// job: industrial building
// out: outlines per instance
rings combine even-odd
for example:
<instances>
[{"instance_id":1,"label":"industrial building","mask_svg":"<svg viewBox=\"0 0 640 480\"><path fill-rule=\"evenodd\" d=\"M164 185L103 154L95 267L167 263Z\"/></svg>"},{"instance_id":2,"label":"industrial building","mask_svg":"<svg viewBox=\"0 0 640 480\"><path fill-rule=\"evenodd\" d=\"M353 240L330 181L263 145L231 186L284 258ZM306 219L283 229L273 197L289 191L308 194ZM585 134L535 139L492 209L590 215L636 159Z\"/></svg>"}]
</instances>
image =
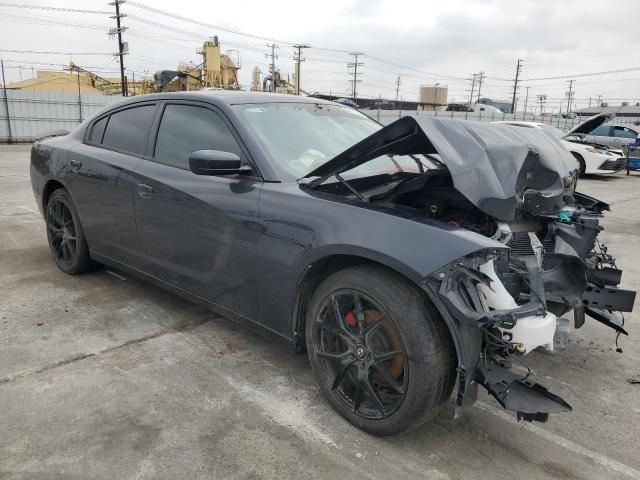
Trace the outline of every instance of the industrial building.
<instances>
[{"instance_id":1,"label":"industrial building","mask_svg":"<svg viewBox=\"0 0 640 480\"><path fill-rule=\"evenodd\" d=\"M120 78L106 78L72 63L63 71L57 71L41 70L36 72L36 77L12 83L6 85L6 90L47 93L64 93L98 95L116 95L121 93L121 83ZM131 95L154 92L153 81L141 79L137 81L128 81L128 85Z\"/></svg>"},{"instance_id":2,"label":"industrial building","mask_svg":"<svg viewBox=\"0 0 640 480\"><path fill-rule=\"evenodd\" d=\"M222 54L217 35L209 41L204 42L202 47L196 51L203 57L202 64L195 66L181 63L176 70L161 70L154 74L155 85L157 91L189 91L204 88L214 88L235 90L240 89L238 81L238 71L241 66L238 50L230 50Z\"/></svg>"},{"instance_id":3,"label":"industrial building","mask_svg":"<svg viewBox=\"0 0 640 480\"><path fill-rule=\"evenodd\" d=\"M232 49L222 54L217 36L206 42L196 51L204 58L200 65L180 63L175 70L161 70L154 75L154 80L146 79L125 78L129 96L160 91L180 91L197 90L203 88L240 89L237 72L240 68L239 52ZM37 77L7 84L6 89L11 90L48 93L63 93L101 95L118 95L122 92L121 79L104 77L73 63L63 71L40 70L35 73ZM280 84L278 71L276 81Z\"/></svg>"},{"instance_id":4,"label":"industrial building","mask_svg":"<svg viewBox=\"0 0 640 480\"><path fill-rule=\"evenodd\" d=\"M640 118L640 101L630 106L628 102L623 102L619 105L611 105L605 102L604 102L599 106L588 107L577 110L575 113L580 116L592 116L601 113L613 113L618 117L635 117Z\"/></svg>"},{"instance_id":5,"label":"industrial building","mask_svg":"<svg viewBox=\"0 0 640 480\"><path fill-rule=\"evenodd\" d=\"M443 111L446 109L448 102L448 86L437 83L433 85L421 85L419 91L419 102L420 108L424 111Z\"/></svg>"}]
</instances>

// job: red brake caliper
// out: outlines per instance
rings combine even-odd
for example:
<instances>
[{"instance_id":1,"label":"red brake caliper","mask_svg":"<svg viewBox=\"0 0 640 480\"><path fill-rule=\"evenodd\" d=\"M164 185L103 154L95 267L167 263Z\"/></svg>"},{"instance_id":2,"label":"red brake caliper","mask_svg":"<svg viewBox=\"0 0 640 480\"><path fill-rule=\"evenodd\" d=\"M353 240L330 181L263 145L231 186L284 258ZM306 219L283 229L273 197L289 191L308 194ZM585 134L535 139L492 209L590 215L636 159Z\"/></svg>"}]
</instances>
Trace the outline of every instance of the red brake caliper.
<instances>
[{"instance_id":1,"label":"red brake caliper","mask_svg":"<svg viewBox=\"0 0 640 480\"><path fill-rule=\"evenodd\" d=\"M352 328L356 328L357 324L357 320L353 312L351 311L346 314L346 315L344 320L348 327Z\"/></svg>"}]
</instances>

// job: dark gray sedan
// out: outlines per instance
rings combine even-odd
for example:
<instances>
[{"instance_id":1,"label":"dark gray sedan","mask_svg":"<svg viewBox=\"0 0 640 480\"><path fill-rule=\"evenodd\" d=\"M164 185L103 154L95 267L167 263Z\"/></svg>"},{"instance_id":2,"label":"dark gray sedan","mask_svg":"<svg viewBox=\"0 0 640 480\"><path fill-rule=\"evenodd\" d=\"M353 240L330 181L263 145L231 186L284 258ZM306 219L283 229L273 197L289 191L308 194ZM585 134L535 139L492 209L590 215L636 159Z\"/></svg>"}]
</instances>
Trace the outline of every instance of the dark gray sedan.
<instances>
[{"instance_id":1,"label":"dark gray sedan","mask_svg":"<svg viewBox=\"0 0 640 480\"><path fill-rule=\"evenodd\" d=\"M297 352L306 350L319 385L333 407L352 423L374 434L390 434L427 422L456 389L456 416L474 402L479 384L521 419L545 421L549 413L571 410L564 401L511 366L535 349L556 350L566 345L566 320L560 317L572 311L576 329L589 317L625 334L618 311L630 311L636 293L618 287L621 274L612 255L597 242L600 218L609 205L575 191L579 165L558 141L536 130L445 119L404 117L384 128L356 110L314 98L238 92L188 92L140 96L124 100L95 115L68 134L46 136L33 144L30 179L42 213L53 258L63 272L80 275L102 263L132 273L278 339Z\"/></svg>"}]
</instances>

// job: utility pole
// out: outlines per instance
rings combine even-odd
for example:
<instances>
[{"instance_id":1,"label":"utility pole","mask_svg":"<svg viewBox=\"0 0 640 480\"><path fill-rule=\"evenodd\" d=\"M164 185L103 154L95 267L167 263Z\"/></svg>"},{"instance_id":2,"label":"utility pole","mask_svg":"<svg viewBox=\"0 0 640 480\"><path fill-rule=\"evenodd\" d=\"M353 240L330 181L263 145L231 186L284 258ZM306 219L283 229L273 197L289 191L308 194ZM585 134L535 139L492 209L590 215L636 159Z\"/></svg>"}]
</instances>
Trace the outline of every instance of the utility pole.
<instances>
[{"instance_id":1,"label":"utility pole","mask_svg":"<svg viewBox=\"0 0 640 480\"><path fill-rule=\"evenodd\" d=\"M527 108L529 92L530 87L528 86L524 88L526 88L526 92L524 108L524 112L525 116L527 112Z\"/></svg>"},{"instance_id":2,"label":"utility pole","mask_svg":"<svg viewBox=\"0 0 640 480\"><path fill-rule=\"evenodd\" d=\"M364 55L362 52L351 52L348 54L354 57L354 61L347 63L347 69L354 69L349 74L354 78L351 80L352 86L352 95L353 99L357 104L357 82L362 81L358 79L358 75L362 75L362 73L358 73L358 67L365 65L361 62L358 62L358 57Z\"/></svg>"},{"instance_id":3,"label":"utility pole","mask_svg":"<svg viewBox=\"0 0 640 480\"><path fill-rule=\"evenodd\" d=\"M542 95L537 95L538 102L540 103L540 110L539 114L541 115L544 111L544 103L546 102L547 96L546 94L540 94Z\"/></svg>"},{"instance_id":4,"label":"utility pole","mask_svg":"<svg viewBox=\"0 0 640 480\"><path fill-rule=\"evenodd\" d=\"M571 109L571 105L573 97L575 94L575 92L573 92L573 83L576 81L572 79L573 80L569 80L565 83L569 83L569 89L566 93L567 97L567 109L566 114L570 113Z\"/></svg>"},{"instance_id":5,"label":"utility pole","mask_svg":"<svg viewBox=\"0 0 640 480\"><path fill-rule=\"evenodd\" d=\"M83 120L82 107L81 89L80 76L80 72L81 71L77 70L77 78L78 94L79 118L81 124Z\"/></svg>"},{"instance_id":6,"label":"utility pole","mask_svg":"<svg viewBox=\"0 0 640 480\"><path fill-rule=\"evenodd\" d=\"M477 77L478 74L474 73L473 72L471 82L472 80L471 90L469 98L469 107L472 105L473 101L474 92L475 88L475 85Z\"/></svg>"},{"instance_id":7,"label":"utility pole","mask_svg":"<svg viewBox=\"0 0 640 480\"><path fill-rule=\"evenodd\" d=\"M603 106L602 105L603 96L601 95L597 95L597 106L599 107Z\"/></svg>"},{"instance_id":8,"label":"utility pole","mask_svg":"<svg viewBox=\"0 0 640 480\"><path fill-rule=\"evenodd\" d=\"M124 14L120 14L120 5L127 0L115 0L109 5L115 5L115 9L116 15L111 17L116 19L116 28L109 31L109 35L112 36L117 35L118 43L118 53L114 55L119 57L121 82L121 92L123 96L128 96L128 90L125 77L124 57L128 52L128 44L125 44L122 40L122 32L126 30L126 27L121 27L121 18L125 16Z\"/></svg>"},{"instance_id":9,"label":"utility pole","mask_svg":"<svg viewBox=\"0 0 640 480\"><path fill-rule=\"evenodd\" d=\"M398 105L399 91L401 83L401 77L399 74L396 81L396 89L395 104L396 109Z\"/></svg>"},{"instance_id":10,"label":"utility pole","mask_svg":"<svg viewBox=\"0 0 640 480\"><path fill-rule=\"evenodd\" d=\"M513 95L512 100L512 104L511 113L515 115L516 100L516 96L518 84L519 76L521 70L522 64L522 60L518 58L516 72L514 83Z\"/></svg>"},{"instance_id":11,"label":"utility pole","mask_svg":"<svg viewBox=\"0 0 640 480\"><path fill-rule=\"evenodd\" d=\"M310 45L306 44L300 44L292 46L294 47L292 48L297 49L297 53L295 54L294 59L296 62L296 73L295 71L296 79L295 87L296 91L296 95L300 95L300 86L301 62L305 60L301 56L301 50L303 49L310 48Z\"/></svg>"},{"instance_id":12,"label":"utility pole","mask_svg":"<svg viewBox=\"0 0 640 480\"><path fill-rule=\"evenodd\" d=\"M265 54L265 58L271 58L270 66L271 78L271 92L275 93L276 91L275 72L276 74L275 65L275 60L279 57L275 53L275 49L278 48L277 44L273 43L271 44L267 44L267 47L271 49L271 54Z\"/></svg>"},{"instance_id":13,"label":"utility pole","mask_svg":"<svg viewBox=\"0 0 640 480\"><path fill-rule=\"evenodd\" d=\"M480 101L481 89L483 81L485 77L485 72L481 71L477 74L478 78L478 101Z\"/></svg>"},{"instance_id":14,"label":"utility pole","mask_svg":"<svg viewBox=\"0 0 640 480\"><path fill-rule=\"evenodd\" d=\"M0 59L0 67L2 74L2 83L4 95L6 114L7 119L8 139L8 143L12 143L12 137L10 117L8 100L6 87L5 74L3 61L4 60Z\"/></svg>"}]
</instances>

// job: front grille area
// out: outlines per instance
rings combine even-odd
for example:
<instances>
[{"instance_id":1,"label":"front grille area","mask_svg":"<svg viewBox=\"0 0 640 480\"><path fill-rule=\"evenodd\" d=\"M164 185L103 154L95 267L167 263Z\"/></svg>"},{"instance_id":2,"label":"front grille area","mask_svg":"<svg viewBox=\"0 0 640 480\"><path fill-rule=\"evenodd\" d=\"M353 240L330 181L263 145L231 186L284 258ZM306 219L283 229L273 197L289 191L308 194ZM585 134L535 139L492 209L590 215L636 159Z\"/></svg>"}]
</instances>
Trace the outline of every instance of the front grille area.
<instances>
[{"instance_id":1,"label":"front grille area","mask_svg":"<svg viewBox=\"0 0 640 480\"><path fill-rule=\"evenodd\" d=\"M529 256L534 254L529 236L527 232L519 232L513 234L512 238L508 244L510 248L510 255L513 257ZM552 250L553 246L553 239L546 239L542 241L543 248L545 252Z\"/></svg>"},{"instance_id":2,"label":"front grille area","mask_svg":"<svg viewBox=\"0 0 640 480\"><path fill-rule=\"evenodd\" d=\"M623 156L619 158L605 161L599 168L600 170L615 171L620 171L626 169L626 160Z\"/></svg>"}]
</instances>

